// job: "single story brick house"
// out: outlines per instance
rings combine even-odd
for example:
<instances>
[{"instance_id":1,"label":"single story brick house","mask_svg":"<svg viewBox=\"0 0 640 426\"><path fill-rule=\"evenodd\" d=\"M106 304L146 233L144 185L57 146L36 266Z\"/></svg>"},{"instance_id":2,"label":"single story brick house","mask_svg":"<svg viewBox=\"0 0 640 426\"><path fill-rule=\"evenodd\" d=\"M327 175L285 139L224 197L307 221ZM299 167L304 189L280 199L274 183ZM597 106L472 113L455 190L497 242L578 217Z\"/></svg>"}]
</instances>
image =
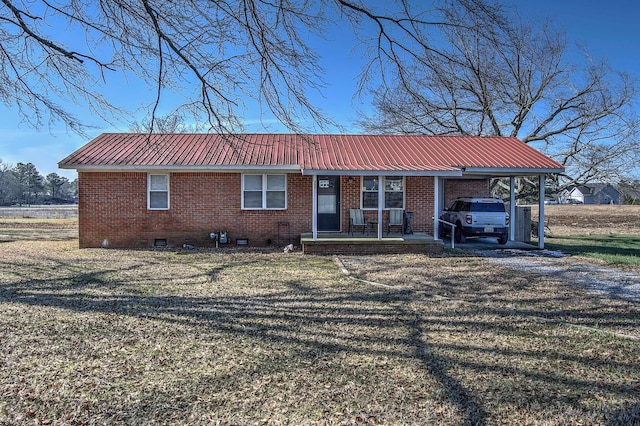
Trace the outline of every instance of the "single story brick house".
<instances>
[{"instance_id":1,"label":"single story brick house","mask_svg":"<svg viewBox=\"0 0 640 426\"><path fill-rule=\"evenodd\" d=\"M79 247L148 247L189 245L207 247L215 245L210 234L224 232L228 243L261 246L302 242L305 252L328 252L425 251L441 249L437 221L442 208L458 196L488 196L490 177L544 175L564 171L561 165L517 139L509 137L426 136L414 135L327 135L251 134L228 136L213 134L114 134L102 134L61 161L59 168L78 170L79 212ZM386 233L391 208L410 213L412 237ZM363 212L370 227L355 232L350 229L350 212L353 208ZM341 245L337 241L338 236L346 237Z\"/></svg>"}]
</instances>

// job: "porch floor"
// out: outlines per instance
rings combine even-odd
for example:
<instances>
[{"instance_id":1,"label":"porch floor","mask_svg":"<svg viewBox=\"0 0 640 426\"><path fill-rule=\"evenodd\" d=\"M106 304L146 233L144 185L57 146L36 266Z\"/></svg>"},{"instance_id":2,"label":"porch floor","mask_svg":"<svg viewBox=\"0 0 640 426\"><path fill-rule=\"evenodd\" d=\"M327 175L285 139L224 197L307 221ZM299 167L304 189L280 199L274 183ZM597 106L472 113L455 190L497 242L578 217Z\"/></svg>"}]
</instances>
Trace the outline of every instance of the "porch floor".
<instances>
[{"instance_id":1,"label":"porch floor","mask_svg":"<svg viewBox=\"0 0 640 426\"><path fill-rule=\"evenodd\" d=\"M421 253L436 254L441 252L444 248L443 242L434 240L432 236L425 233L404 234L396 233L385 234L380 241L377 236L371 235L354 233L354 235L347 233L319 233L317 238L314 242L312 233L303 233L300 237L303 252L307 254L382 254L405 253Z\"/></svg>"}]
</instances>

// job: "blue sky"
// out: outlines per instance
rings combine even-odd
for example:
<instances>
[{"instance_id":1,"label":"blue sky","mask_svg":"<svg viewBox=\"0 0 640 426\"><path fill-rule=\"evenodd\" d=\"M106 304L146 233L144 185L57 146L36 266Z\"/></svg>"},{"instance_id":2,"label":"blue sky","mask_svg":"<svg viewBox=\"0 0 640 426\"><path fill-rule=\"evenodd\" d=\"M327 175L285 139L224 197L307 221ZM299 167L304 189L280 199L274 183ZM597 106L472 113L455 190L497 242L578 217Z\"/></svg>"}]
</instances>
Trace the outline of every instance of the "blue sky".
<instances>
[{"instance_id":1,"label":"blue sky","mask_svg":"<svg viewBox=\"0 0 640 426\"><path fill-rule=\"evenodd\" d=\"M630 0L610 0L606 2L599 0L541 0L535 1L503 0L503 4L516 8L523 19L551 19L558 28L564 29L570 42L581 43L596 58L603 58L615 69L640 77L640 28L637 24L640 19L640 3ZM57 169L57 162L89 140L68 131L63 126L34 129L25 123L20 123L17 112L2 105L0 117L0 158L4 163L33 162L43 176L53 171L73 179L76 172ZM353 97L356 81L362 61L351 50L350 44L344 42L342 34L329 35L328 45L321 51L326 72L325 80L328 85L317 100L322 109L335 120L346 126L356 118L356 110L363 107ZM127 85L123 80L112 79L114 84L109 86L110 96L116 98L114 102L118 104L123 100L130 106L139 107L136 117L140 121L145 115L145 105L153 102L153 93L146 93L134 84ZM96 127L88 133L91 138L103 132L127 131L127 124L113 126L99 120L85 112L80 112L79 117ZM246 111L245 119L250 131L282 131L282 127L272 124L265 130L259 127L261 120L259 109Z\"/></svg>"}]
</instances>

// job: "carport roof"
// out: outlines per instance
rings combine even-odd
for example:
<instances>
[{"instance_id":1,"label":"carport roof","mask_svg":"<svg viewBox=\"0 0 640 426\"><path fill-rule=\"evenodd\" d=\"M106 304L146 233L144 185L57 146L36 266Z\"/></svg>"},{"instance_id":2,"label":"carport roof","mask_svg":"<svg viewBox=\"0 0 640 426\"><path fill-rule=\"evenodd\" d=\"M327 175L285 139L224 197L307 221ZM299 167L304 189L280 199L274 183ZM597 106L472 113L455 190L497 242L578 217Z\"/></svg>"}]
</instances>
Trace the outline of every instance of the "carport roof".
<instances>
[{"instance_id":1,"label":"carport roof","mask_svg":"<svg viewBox=\"0 0 640 426\"><path fill-rule=\"evenodd\" d=\"M59 167L65 169L92 170L265 170L299 171L305 174L383 174L460 176L464 173L483 173L504 174L528 173L535 174L563 172L563 166L516 138L506 137L435 136L413 135L354 135L332 134L328 135L260 134L227 135L207 134L155 134L107 133L97 137L61 161Z\"/></svg>"}]
</instances>

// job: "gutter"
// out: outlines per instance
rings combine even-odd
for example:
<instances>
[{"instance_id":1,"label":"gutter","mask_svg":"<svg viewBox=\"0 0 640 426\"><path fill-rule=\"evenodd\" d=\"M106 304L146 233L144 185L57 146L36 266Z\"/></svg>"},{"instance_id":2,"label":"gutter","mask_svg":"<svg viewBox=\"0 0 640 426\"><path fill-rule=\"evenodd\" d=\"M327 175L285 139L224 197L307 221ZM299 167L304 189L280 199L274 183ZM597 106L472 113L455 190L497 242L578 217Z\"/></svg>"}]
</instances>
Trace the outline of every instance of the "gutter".
<instances>
[{"instance_id":1,"label":"gutter","mask_svg":"<svg viewBox=\"0 0 640 426\"><path fill-rule=\"evenodd\" d=\"M332 176L345 176L349 175L358 176L427 176L433 177L435 176L444 177L459 177L463 175L461 169L441 170L333 170L311 169L302 169L302 174L311 176L315 175Z\"/></svg>"},{"instance_id":2,"label":"gutter","mask_svg":"<svg viewBox=\"0 0 640 426\"><path fill-rule=\"evenodd\" d=\"M74 169L80 171L171 171L194 172L201 172L205 171L222 172L255 171L266 171L301 172L300 166L284 166L280 165L276 166L240 165L227 165L223 166L207 165L198 166L196 165L128 165L124 166L102 165L67 165L58 163L59 169Z\"/></svg>"}]
</instances>

